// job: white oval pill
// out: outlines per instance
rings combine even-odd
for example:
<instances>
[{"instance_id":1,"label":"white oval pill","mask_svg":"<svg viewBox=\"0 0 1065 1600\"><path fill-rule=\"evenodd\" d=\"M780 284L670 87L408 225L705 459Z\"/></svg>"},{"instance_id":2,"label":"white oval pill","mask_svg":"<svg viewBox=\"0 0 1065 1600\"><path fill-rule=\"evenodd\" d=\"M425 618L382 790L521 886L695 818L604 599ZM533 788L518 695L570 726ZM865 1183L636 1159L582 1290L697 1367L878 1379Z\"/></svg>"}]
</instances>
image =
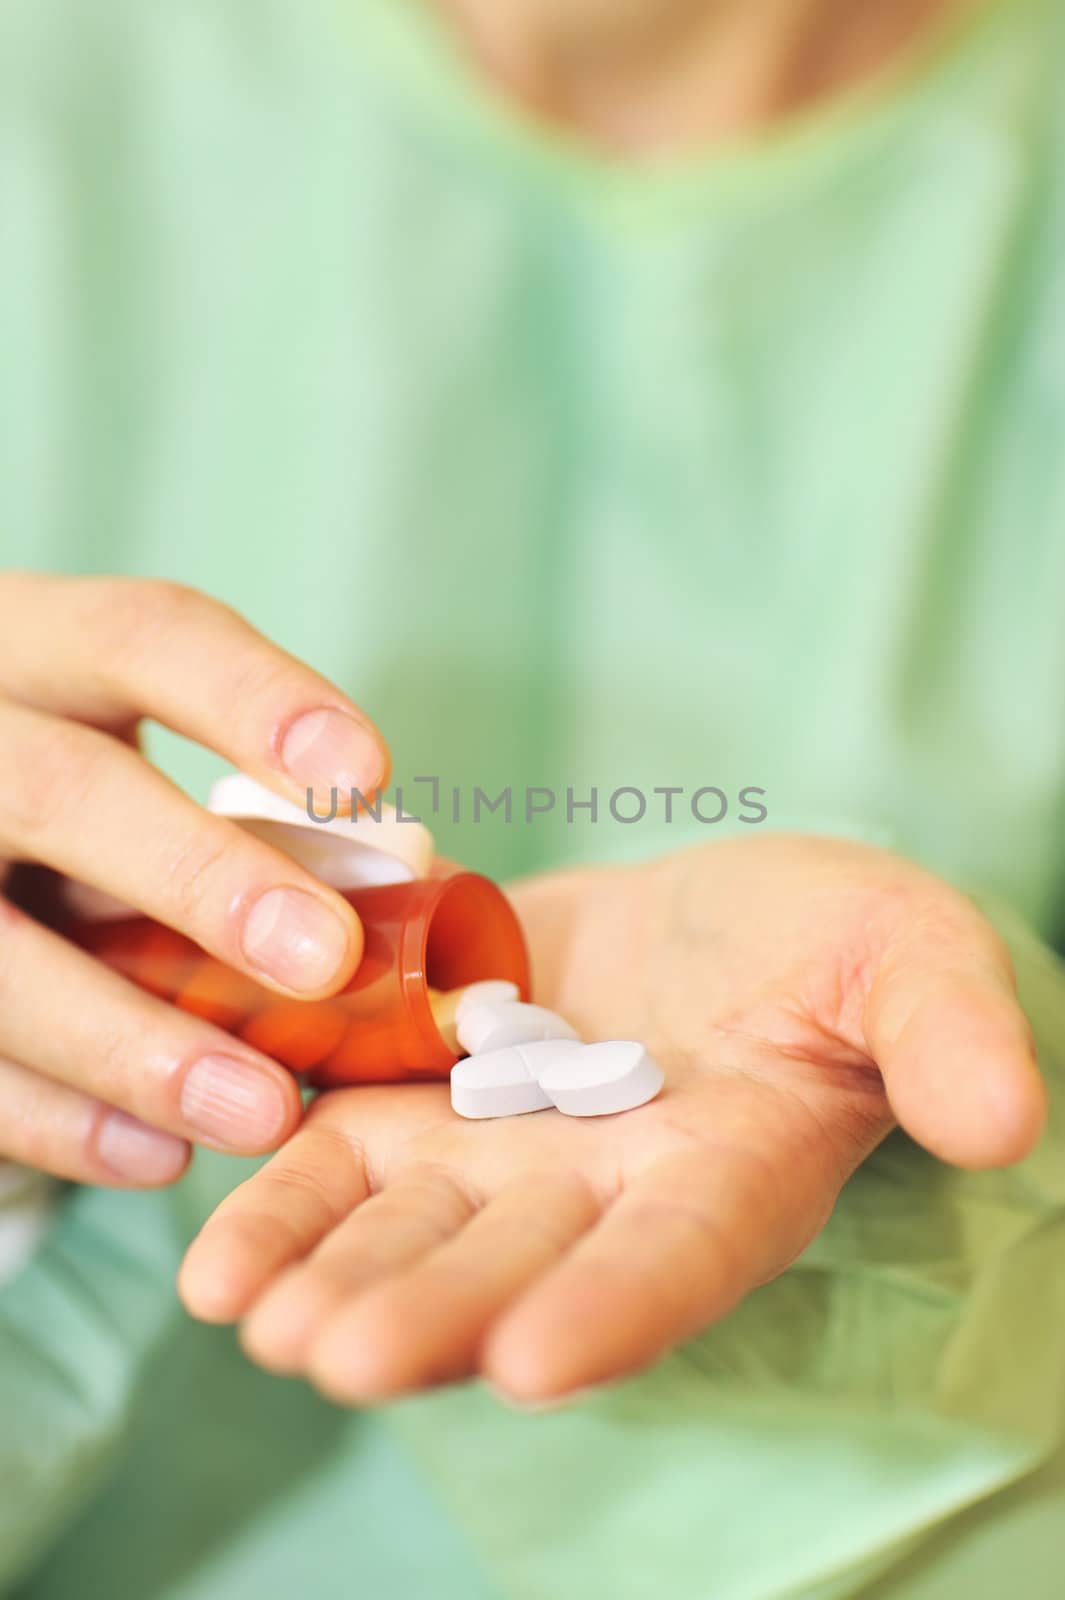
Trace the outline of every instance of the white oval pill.
<instances>
[{"instance_id":1,"label":"white oval pill","mask_svg":"<svg viewBox=\"0 0 1065 1600\"><path fill-rule=\"evenodd\" d=\"M475 1009L483 1005L502 1005L520 1001L520 990L515 983L505 980L483 980L472 984L465 988L455 1009L455 1019L459 1023Z\"/></svg>"},{"instance_id":2,"label":"white oval pill","mask_svg":"<svg viewBox=\"0 0 1065 1600\"><path fill-rule=\"evenodd\" d=\"M502 1004L489 1002L469 1008L465 1015L458 1015L457 1035L460 1045L471 1054L477 1054L517 1045L553 1039L578 1040L578 1035L568 1022L548 1009L527 1003L513 1001Z\"/></svg>"},{"instance_id":3,"label":"white oval pill","mask_svg":"<svg viewBox=\"0 0 1065 1600\"><path fill-rule=\"evenodd\" d=\"M539 1075L540 1086L560 1112L574 1116L594 1116L630 1110L654 1098L664 1083L665 1073L641 1043L634 1041L608 1041L584 1046L579 1050L546 1065Z\"/></svg>"},{"instance_id":4,"label":"white oval pill","mask_svg":"<svg viewBox=\"0 0 1065 1600\"><path fill-rule=\"evenodd\" d=\"M456 1063L451 1072L451 1105L457 1113L467 1118L490 1118L521 1114L551 1108L552 1102L539 1086L538 1075L565 1054L581 1048L576 1042L563 1040L550 1040L468 1057Z\"/></svg>"}]
</instances>

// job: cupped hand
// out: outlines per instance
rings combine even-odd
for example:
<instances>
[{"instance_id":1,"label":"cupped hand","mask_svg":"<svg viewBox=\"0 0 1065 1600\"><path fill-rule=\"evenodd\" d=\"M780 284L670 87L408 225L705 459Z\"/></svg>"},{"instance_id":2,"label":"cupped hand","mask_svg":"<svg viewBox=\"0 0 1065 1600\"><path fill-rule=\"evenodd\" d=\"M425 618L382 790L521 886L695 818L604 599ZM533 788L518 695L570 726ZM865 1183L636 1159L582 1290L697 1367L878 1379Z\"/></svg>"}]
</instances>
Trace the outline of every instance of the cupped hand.
<instances>
[{"instance_id":1,"label":"cupped hand","mask_svg":"<svg viewBox=\"0 0 1065 1600\"><path fill-rule=\"evenodd\" d=\"M699 847L644 867L565 872L513 888L533 952L536 999L566 1014L587 1038L641 1038L667 1068L666 1090L651 1104L617 1116L574 1120L553 1111L488 1122L465 1122L450 1111L447 1086L359 1087L322 1094L291 1141L221 1205L187 1253L179 1286L188 1309L206 1320L241 1320L244 1348L267 1369L307 1375L329 1397L360 1404L479 1373L516 1401L542 1402L635 1370L729 1311L750 1289L785 1269L824 1224L846 1179L898 1121L936 1156L974 1168L1021 1158L1040 1135L1045 1095L1004 946L970 901L900 858L860 845L782 835Z\"/></svg>"},{"instance_id":2,"label":"cupped hand","mask_svg":"<svg viewBox=\"0 0 1065 1600\"><path fill-rule=\"evenodd\" d=\"M137 907L270 988L306 998L334 992L351 976L361 953L362 931L349 905L282 854L225 819L209 815L144 760L135 744L138 721L147 716L214 750L290 800L339 788L339 810L353 786L367 793L385 780L388 754L366 717L326 681L262 637L232 611L203 595L167 582L0 574L0 880L15 863L37 863ZM138 990L7 899L0 899L0 1155L74 1180L113 1185L154 1185L174 1180L187 1163L191 1141L249 1154L274 1148L301 1116L300 1096L290 1074L237 1039Z\"/></svg>"}]
</instances>

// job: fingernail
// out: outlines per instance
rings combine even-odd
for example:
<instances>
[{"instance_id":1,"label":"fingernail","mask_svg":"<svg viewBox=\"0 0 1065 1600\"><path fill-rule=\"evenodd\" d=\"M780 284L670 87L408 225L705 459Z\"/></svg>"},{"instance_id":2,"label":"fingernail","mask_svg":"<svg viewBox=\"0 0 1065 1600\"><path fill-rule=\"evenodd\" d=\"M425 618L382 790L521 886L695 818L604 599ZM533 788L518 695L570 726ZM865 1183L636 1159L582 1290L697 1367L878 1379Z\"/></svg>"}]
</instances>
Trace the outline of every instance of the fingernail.
<instances>
[{"instance_id":1,"label":"fingernail","mask_svg":"<svg viewBox=\"0 0 1065 1600\"><path fill-rule=\"evenodd\" d=\"M589 1390L583 1389L564 1394L538 1399L528 1399L520 1398L508 1393L489 1380L487 1387L495 1399L509 1410L528 1415L539 1415L565 1409L577 1403Z\"/></svg>"},{"instance_id":2,"label":"fingernail","mask_svg":"<svg viewBox=\"0 0 1065 1600\"><path fill-rule=\"evenodd\" d=\"M116 1176L126 1181L141 1184L161 1184L175 1180L184 1169L188 1156L188 1148L185 1141L174 1135L150 1127L124 1112L116 1110L108 1114L99 1127L96 1139L97 1155Z\"/></svg>"},{"instance_id":3,"label":"fingernail","mask_svg":"<svg viewBox=\"0 0 1065 1600\"><path fill-rule=\"evenodd\" d=\"M606 1382L589 1383L563 1392L538 1398L522 1397L504 1389L493 1379L485 1379L485 1385L496 1400L509 1409L530 1415L547 1413L572 1407L603 1392L606 1387Z\"/></svg>"},{"instance_id":4,"label":"fingernail","mask_svg":"<svg viewBox=\"0 0 1065 1600\"><path fill-rule=\"evenodd\" d=\"M330 983L349 954L349 933L338 916L315 896L301 889L270 889L254 903L245 921L243 936L243 953L251 965L294 991L312 991Z\"/></svg>"},{"instance_id":5,"label":"fingernail","mask_svg":"<svg viewBox=\"0 0 1065 1600\"><path fill-rule=\"evenodd\" d=\"M280 1085L270 1073L255 1065L224 1054L210 1054L195 1061L185 1074L180 1097L180 1111L188 1124L206 1139L237 1151L257 1153L271 1146L282 1134L288 1115L288 1106Z\"/></svg>"},{"instance_id":6,"label":"fingernail","mask_svg":"<svg viewBox=\"0 0 1065 1600\"><path fill-rule=\"evenodd\" d=\"M333 786L346 801L352 787L367 795L380 783L384 770L384 756L379 742L365 725L346 713L333 709L320 709L301 715L288 729L281 744L281 758L287 773L302 786L314 789L317 795L325 796Z\"/></svg>"}]
</instances>

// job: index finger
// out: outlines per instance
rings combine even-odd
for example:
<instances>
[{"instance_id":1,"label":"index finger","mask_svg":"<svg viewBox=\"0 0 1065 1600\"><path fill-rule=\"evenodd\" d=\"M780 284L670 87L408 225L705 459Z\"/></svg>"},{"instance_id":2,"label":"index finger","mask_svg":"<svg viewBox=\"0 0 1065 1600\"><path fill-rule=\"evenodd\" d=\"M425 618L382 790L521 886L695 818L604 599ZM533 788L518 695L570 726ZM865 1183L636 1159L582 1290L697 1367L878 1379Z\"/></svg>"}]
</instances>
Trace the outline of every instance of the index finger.
<instances>
[{"instance_id":1,"label":"index finger","mask_svg":"<svg viewBox=\"0 0 1065 1600\"><path fill-rule=\"evenodd\" d=\"M388 782L388 747L369 717L326 679L270 641L227 606L195 590L160 580L67 578L35 573L8 573L0 576L0 629L5 645L0 671L0 687L14 699L55 714L110 727L121 726L144 714L214 751L286 797L304 803L308 788L321 800L335 787L339 814L349 811L352 789L368 795Z\"/></svg>"},{"instance_id":2,"label":"index finger","mask_svg":"<svg viewBox=\"0 0 1065 1600\"><path fill-rule=\"evenodd\" d=\"M418 1133L447 1115L447 1085L362 1086L330 1091L313 1102L302 1125L270 1160L222 1201L189 1247L179 1273L179 1292L188 1312L206 1322L232 1322L242 1317L262 1290L282 1271L299 1261L382 1184L391 1151L404 1148Z\"/></svg>"},{"instance_id":3,"label":"index finger","mask_svg":"<svg viewBox=\"0 0 1065 1600\"><path fill-rule=\"evenodd\" d=\"M284 1268L301 1259L352 1210L369 1197L371 1187L364 1155L358 1142L316 1117L312 1110L304 1124L272 1159L224 1199L189 1246L178 1275L178 1293L190 1314L206 1322L230 1323L243 1315L262 1289Z\"/></svg>"}]
</instances>

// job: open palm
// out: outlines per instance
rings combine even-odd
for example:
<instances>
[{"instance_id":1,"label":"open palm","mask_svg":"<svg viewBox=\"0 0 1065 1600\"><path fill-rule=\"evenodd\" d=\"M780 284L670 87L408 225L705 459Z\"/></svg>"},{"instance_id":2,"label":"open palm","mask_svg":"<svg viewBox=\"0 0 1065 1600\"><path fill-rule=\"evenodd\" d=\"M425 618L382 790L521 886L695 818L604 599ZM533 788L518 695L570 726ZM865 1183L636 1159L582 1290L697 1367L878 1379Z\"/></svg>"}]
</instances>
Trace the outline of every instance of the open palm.
<instances>
[{"instance_id":1,"label":"open palm","mask_svg":"<svg viewBox=\"0 0 1065 1600\"><path fill-rule=\"evenodd\" d=\"M452 1113L446 1086L363 1087L323 1093L287 1146L223 1203L189 1250L180 1289L192 1314L216 1321L241 1320L245 1349L268 1369L305 1374L332 1398L358 1404L479 1373L516 1400L544 1401L634 1370L727 1312L746 1292L788 1266L824 1223L846 1178L898 1121L940 1157L975 1167L1019 1158L1039 1136L1044 1096L1004 947L970 901L898 857L857 845L791 836L702 846L639 868L577 870L526 881L512 890L532 947L535 999L565 1013L587 1038L641 1038L667 1069L666 1088L655 1102L620 1116L576 1120L551 1111L496 1121L467 1123Z\"/></svg>"}]
</instances>

